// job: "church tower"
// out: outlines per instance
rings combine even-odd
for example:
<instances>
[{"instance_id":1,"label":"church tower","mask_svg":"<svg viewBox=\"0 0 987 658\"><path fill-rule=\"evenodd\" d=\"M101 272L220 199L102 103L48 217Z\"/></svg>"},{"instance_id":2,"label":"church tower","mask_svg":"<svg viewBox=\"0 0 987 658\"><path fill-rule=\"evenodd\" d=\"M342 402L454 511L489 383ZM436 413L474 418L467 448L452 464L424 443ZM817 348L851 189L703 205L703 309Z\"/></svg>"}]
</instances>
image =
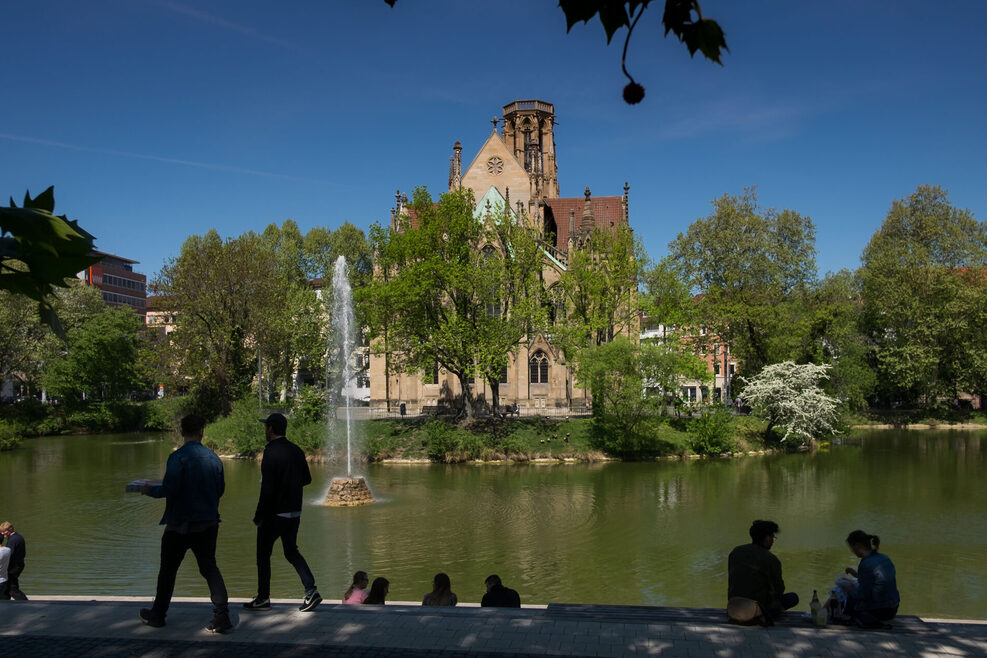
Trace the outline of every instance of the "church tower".
<instances>
[{"instance_id":1,"label":"church tower","mask_svg":"<svg viewBox=\"0 0 987 658\"><path fill-rule=\"evenodd\" d=\"M522 163L530 181L529 198L534 201L543 198L557 198L559 194L557 165L555 155L554 132L555 117L553 104L538 100L517 100L503 107L503 140L518 162Z\"/></svg>"}]
</instances>

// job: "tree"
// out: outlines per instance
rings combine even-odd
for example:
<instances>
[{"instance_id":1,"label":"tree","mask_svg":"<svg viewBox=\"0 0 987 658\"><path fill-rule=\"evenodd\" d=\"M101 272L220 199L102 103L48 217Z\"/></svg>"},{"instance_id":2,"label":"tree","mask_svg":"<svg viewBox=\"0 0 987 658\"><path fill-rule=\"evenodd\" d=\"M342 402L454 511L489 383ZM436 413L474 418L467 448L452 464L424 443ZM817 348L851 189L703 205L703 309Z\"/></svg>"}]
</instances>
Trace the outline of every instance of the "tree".
<instances>
[{"instance_id":1,"label":"tree","mask_svg":"<svg viewBox=\"0 0 987 658\"><path fill-rule=\"evenodd\" d=\"M436 367L444 368L458 378L463 398L462 414L472 416L475 400L470 383L478 376L489 380L496 399L500 372L517 351L520 341L541 325L542 316L537 275L540 269L534 235L524 221L500 207L478 214L471 190L458 190L443 194L437 204L423 187L415 191L409 215L403 217L398 231L372 230L378 276L361 294L361 305L366 309L375 351L384 352L392 369L429 374Z\"/></svg>"},{"instance_id":2,"label":"tree","mask_svg":"<svg viewBox=\"0 0 987 658\"><path fill-rule=\"evenodd\" d=\"M566 270L562 273L557 288L565 318L553 331L553 340L562 347L568 359L578 360L580 352L586 348L603 344L622 334L637 335L640 311L638 295L639 277L647 257L628 226L606 228L596 227L585 244L571 252Z\"/></svg>"},{"instance_id":3,"label":"tree","mask_svg":"<svg viewBox=\"0 0 987 658\"><path fill-rule=\"evenodd\" d=\"M659 453L662 447L656 440L658 419L665 414L668 402L667 391L674 390L677 376L688 367L682 353L673 345L656 343L639 343L625 336L618 336L611 341L584 349L576 368L576 378L581 385L593 391L593 425L594 443L605 452L631 458L638 458ZM691 374L701 379L706 378L706 369L693 357L691 364L694 368Z\"/></svg>"},{"instance_id":4,"label":"tree","mask_svg":"<svg viewBox=\"0 0 987 658\"><path fill-rule=\"evenodd\" d=\"M27 297L7 291L0 291L0 382L5 382L12 378L23 383L32 379L39 374L35 350L46 338L46 328L40 322L37 311L37 304Z\"/></svg>"},{"instance_id":5,"label":"tree","mask_svg":"<svg viewBox=\"0 0 987 658\"><path fill-rule=\"evenodd\" d=\"M796 362L833 365L824 388L849 409L858 410L866 408L877 383L876 375L870 361L870 345L861 328L863 301L860 280L853 272L843 270L834 274L829 274L812 288L803 312L802 323L805 341L795 358Z\"/></svg>"},{"instance_id":6,"label":"tree","mask_svg":"<svg viewBox=\"0 0 987 658\"><path fill-rule=\"evenodd\" d=\"M623 92L624 101L634 105L644 98L644 88L635 81L626 69L626 56L631 34L652 0L559 0L559 6L566 16L567 32L578 22L588 23L598 14L609 44L614 34L623 27L628 27L621 60L622 70L629 81ZM703 17L698 0L665 0L665 6L661 21L666 38L671 31L687 48L692 57L698 50L709 60L720 64L721 50L728 50L723 30L714 20ZM385 0L390 6L394 6L397 0Z\"/></svg>"},{"instance_id":7,"label":"tree","mask_svg":"<svg viewBox=\"0 0 987 658\"><path fill-rule=\"evenodd\" d=\"M288 259L278 260L277 242L270 234L266 240L251 232L223 241L214 229L201 236L189 236L183 245L179 256L169 261L154 280L153 287L175 313L176 329L170 335L171 342L165 348L172 353L171 362L179 364L180 372L175 373L176 384L189 384L204 411L228 414L234 401L246 393L254 375L258 348L276 360L292 361L281 352L291 349L290 333L295 306L292 285L297 289L300 277L292 277Z\"/></svg>"},{"instance_id":8,"label":"tree","mask_svg":"<svg viewBox=\"0 0 987 658\"><path fill-rule=\"evenodd\" d=\"M759 207L755 190L750 187L741 197L725 195L713 202L714 213L698 220L669 244L671 262L699 297L697 301L697 320L730 345L746 371L753 372L770 363L793 358L805 341L803 318L808 293L815 279L815 229L811 219L791 210L764 210Z\"/></svg>"},{"instance_id":9,"label":"tree","mask_svg":"<svg viewBox=\"0 0 987 658\"><path fill-rule=\"evenodd\" d=\"M863 287L865 331L873 346L873 357L879 379L879 387L885 400L934 406L942 396L955 397L959 391L982 392L987 388L987 360L983 348L983 329L987 314L987 225L975 219L970 211L957 209L950 204L945 189L924 184L908 197L894 202L884 222L864 250L860 275Z\"/></svg>"},{"instance_id":10,"label":"tree","mask_svg":"<svg viewBox=\"0 0 987 658\"><path fill-rule=\"evenodd\" d=\"M54 197L52 186L33 199L26 193L22 207L18 208L11 197L9 207L0 207L0 289L28 297L36 302L41 322L60 332L62 327L52 305L54 290L59 287L64 288L77 273L100 260L98 256L92 256L94 237L80 227L76 221L54 215Z\"/></svg>"},{"instance_id":11,"label":"tree","mask_svg":"<svg viewBox=\"0 0 987 658\"><path fill-rule=\"evenodd\" d=\"M85 396L103 400L117 400L143 388L144 379L140 367L142 361L139 355L141 320L132 310L105 306L78 325L68 330L64 356L53 360L46 365L42 381L46 389L55 395L80 399Z\"/></svg>"},{"instance_id":12,"label":"tree","mask_svg":"<svg viewBox=\"0 0 987 658\"><path fill-rule=\"evenodd\" d=\"M646 388L661 393L664 401L660 409L661 414L667 413L667 403L676 396L679 383L682 379L703 381L711 379L707 364L695 352L703 347L701 337L695 330L696 304L686 285L675 271L668 259L644 269L641 279L643 285L642 310L651 325L659 325L663 328L658 336L642 340L641 361Z\"/></svg>"},{"instance_id":13,"label":"tree","mask_svg":"<svg viewBox=\"0 0 987 658\"><path fill-rule=\"evenodd\" d=\"M782 442L793 436L805 444L826 434L836 434L836 413L838 401L824 393L818 382L828 377L829 365L798 364L788 361L765 366L756 377L746 378L747 383L744 390L745 401L752 407L754 414L768 421L767 434L776 426L785 430Z\"/></svg>"}]
</instances>

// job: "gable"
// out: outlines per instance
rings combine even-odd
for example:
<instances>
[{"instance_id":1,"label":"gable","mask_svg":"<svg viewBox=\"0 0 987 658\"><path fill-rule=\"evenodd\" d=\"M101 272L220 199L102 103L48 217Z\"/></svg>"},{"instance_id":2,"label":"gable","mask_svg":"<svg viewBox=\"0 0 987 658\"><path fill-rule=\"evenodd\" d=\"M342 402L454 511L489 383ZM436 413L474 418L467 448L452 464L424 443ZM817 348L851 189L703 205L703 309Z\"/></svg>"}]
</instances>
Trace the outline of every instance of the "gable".
<instances>
[{"instance_id":1,"label":"gable","mask_svg":"<svg viewBox=\"0 0 987 658\"><path fill-rule=\"evenodd\" d=\"M483 217L486 212L487 204L489 202L491 212L495 213L507 206L505 198L495 186L490 186L481 198L476 200L476 207L474 211L474 217L478 219ZM516 220L516 209L507 208L512 220Z\"/></svg>"},{"instance_id":2,"label":"gable","mask_svg":"<svg viewBox=\"0 0 987 658\"><path fill-rule=\"evenodd\" d=\"M490 187L495 187L503 199L510 195L511 204L521 201L526 209L530 198L530 181L527 173L507 146L500 135L494 130L490 135L465 172L462 177L462 185L473 190L476 199L486 194Z\"/></svg>"}]
</instances>

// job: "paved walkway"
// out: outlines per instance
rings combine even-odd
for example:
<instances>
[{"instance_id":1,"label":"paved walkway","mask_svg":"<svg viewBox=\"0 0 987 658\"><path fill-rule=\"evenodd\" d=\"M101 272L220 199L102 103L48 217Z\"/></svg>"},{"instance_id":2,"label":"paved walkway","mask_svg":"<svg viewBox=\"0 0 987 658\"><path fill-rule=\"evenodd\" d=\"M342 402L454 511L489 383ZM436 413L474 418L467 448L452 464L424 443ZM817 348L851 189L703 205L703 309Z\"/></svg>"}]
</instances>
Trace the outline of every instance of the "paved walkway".
<instances>
[{"instance_id":1,"label":"paved walkway","mask_svg":"<svg viewBox=\"0 0 987 658\"><path fill-rule=\"evenodd\" d=\"M545 655L614 656L655 654L739 658L750 656L935 656L987 656L987 623L900 618L893 631L867 631L842 627L814 628L800 615L772 628L740 627L722 623L723 611L615 606L553 605L538 608L496 609L463 606L455 608L424 608L415 605L359 606L324 604L309 614L296 611L297 601L276 602L271 612L242 612L235 603L232 608L236 629L227 636L211 635L202 630L211 617L211 606L204 600L176 599L168 615L166 628L145 627L137 618L139 608L148 604L146 599L81 600L76 596L18 601L0 601L0 654L42 658L48 656L318 656L541 656Z\"/></svg>"}]
</instances>

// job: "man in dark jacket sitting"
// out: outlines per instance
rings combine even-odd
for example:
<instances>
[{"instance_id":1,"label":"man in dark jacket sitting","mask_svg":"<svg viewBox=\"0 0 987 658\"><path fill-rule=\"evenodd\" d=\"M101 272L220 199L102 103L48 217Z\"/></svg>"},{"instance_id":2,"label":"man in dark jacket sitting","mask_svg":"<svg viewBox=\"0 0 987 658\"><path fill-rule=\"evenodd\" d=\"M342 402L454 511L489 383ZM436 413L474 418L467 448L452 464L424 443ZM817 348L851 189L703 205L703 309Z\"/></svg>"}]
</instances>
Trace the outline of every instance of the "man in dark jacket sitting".
<instances>
[{"instance_id":1,"label":"man in dark jacket sitting","mask_svg":"<svg viewBox=\"0 0 987 658\"><path fill-rule=\"evenodd\" d=\"M780 560L770 552L779 529L778 525L772 521L755 520L750 528L751 543L738 546L731 551L728 562L728 599L742 598L756 601L764 618L760 621L767 623L779 617L783 611L798 605L798 595L794 593L785 593Z\"/></svg>"},{"instance_id":2,"label":"man in dark jacket sitting","mask_svg":"<svg viewBox=\"0 0 987 658\"><path fill-rule=\"evenodd\" d=\"M489 575L485 581L485 585L487 591L482 598L481 603L481 607L509 607L518 608L521 606L519 594L516 590L503 586L501 579L498 575Z\"/></svg>"},{"instance_id":3,"label":"man in dark jacket sitting","mask_svg":"<svg viewBox=\"0 0 987 658\"><path fill-rule=\"evenodd\" d=\"M297 572L305 589L305 596L299 609L304 612L313 610L322 600L309 567L296 545L302 507L302 489L312 481L304 452L286 438L287 418L279 413L272 413L264 420L267 443L263 455L261 467L262 478L259 500L253 521L257 527L256 555L258 574L258 595L243 607L249 610L270 610L271 553L275 542L280 536L285 557Z\"/></svg>"}]
</instances>

